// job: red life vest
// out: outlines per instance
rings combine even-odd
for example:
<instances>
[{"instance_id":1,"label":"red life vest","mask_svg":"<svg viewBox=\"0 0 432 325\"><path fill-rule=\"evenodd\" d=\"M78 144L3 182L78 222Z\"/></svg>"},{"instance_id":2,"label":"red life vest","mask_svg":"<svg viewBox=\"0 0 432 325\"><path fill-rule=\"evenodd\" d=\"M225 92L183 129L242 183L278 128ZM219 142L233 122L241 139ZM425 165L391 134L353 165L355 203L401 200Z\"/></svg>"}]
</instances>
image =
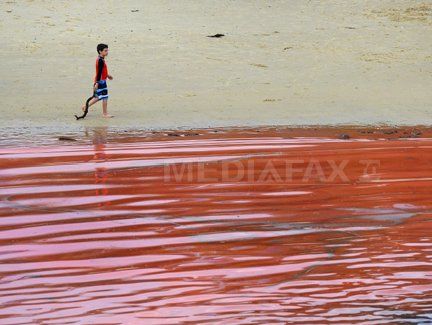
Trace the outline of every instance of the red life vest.
<instances>
[{"instance_id":1,"label":"red life vest","mask_svg":"<svg viewBox=\"0 0 432 325\"><path fill-rule=\"evenodd\" d=\"M108 75L108 69L104 59L102 57L98 56L98 57L96 60L96 74L94 80L94 82L97 82L101 80L106 80Z\"/></svg>"}]
</instances>

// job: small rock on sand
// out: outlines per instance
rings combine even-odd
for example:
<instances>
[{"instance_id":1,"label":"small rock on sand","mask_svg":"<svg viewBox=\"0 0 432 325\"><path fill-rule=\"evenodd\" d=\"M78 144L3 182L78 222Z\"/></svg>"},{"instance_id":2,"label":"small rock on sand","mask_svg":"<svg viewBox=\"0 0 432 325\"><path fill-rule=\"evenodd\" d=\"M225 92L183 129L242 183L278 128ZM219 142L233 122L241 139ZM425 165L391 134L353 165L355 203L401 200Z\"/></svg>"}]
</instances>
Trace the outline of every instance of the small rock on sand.
<instances>
[{"instance_id":1,"label":"small rock on sand","mask_svg":"<svg viewBox=\"0 0 432 325\"><path fill-rule=\"evenodd\" d=\"M58 140L61 141L77 141L77 140L71 137L65 136L62 136L58 137Z\"/></svg>"}]
</instances>

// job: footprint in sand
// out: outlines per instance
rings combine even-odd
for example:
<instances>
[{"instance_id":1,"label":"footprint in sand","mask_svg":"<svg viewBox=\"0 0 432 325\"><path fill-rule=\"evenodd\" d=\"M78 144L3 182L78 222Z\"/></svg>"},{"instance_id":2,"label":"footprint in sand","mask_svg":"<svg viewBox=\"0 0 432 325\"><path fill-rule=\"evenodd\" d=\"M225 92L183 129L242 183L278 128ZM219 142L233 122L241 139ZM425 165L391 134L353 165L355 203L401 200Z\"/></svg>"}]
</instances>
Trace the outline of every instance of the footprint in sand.
<instances>
[{"instance_id":1,"label":"footprint in sand","mask_svg":"<svg viewBox=\"0 0 432 325\"><path fill-rule=\"evenodd\" d=\"M266 98L268 99L264 99L263 102L271 102L282 101L282 99L278 99Z\"/></svg>"},{"instance_id":2,"label":"footprint in sand","mask_svg":"<svg viewBox=\"0 0 432 325\"><path fill-rule=\"evenodd\" d=\"M415 21L425 23L430 23L432 11L432 5L424 3L415 6L402 8L391 8L383 10L373 10L369 13L366 14L366 16L371 17L385 17L392 21L397 22L411 22Z\"/></svg>"},{"instance_id":3,"label":"footprint in sand","mask_svg":"<svg viewBox=\"0 0 432 325\"><path fill-rule=\"evenodd\" d=\"M264 68L268 68L268 66L263 64L251 63L250 65L257 67Z\"/></svg>"}]
</instances>

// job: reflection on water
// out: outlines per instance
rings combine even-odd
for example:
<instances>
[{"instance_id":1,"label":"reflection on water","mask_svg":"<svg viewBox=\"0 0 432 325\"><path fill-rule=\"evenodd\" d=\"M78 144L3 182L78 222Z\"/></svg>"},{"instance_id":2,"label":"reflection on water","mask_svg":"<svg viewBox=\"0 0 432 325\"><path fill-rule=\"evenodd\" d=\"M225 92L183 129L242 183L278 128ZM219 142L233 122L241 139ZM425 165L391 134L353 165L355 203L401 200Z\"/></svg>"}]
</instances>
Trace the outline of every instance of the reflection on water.
<instances>
[{"instance_id":1,"label":"reflection on water","mask_svg":"<svg viewBox=\"0 0 432 325\"><path fill-rule=\"evenodd\" d=\"M140 138L107 138L106 130L100 129L92 132L93 143L0 149L0 324L177 324L181 323L244 324L320 323L408 324L432 324L432 252L430 186L431 139L354 141L250 135L241 132L155 140ZM374 162L373 173L366 172L360 161ZM296 169L286 170L292 161L298 161ZM330 177L336 170L340 166L338 176Z\"/></svg>"}]
</instances>

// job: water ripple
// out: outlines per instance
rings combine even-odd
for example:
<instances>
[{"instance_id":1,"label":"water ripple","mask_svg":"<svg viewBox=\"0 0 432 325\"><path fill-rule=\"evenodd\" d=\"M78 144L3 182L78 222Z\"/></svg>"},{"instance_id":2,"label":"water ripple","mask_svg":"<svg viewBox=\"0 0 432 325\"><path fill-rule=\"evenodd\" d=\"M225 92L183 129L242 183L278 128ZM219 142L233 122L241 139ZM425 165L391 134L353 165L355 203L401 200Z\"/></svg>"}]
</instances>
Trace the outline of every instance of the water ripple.
<instances>
[{"instance_id":1,"label":"water ripple","mask_svg":"<svg viewBox=\"0 0 432 325\"><path fill-rule=\"evenodd\" d=\"M64 146L0 147L0 324L177 324L181 323L244 324L311 323L412 324L431 323L432 271L432 252L430 187L432 178L430 163L432 139L346 141L315 138L290 138L230 135L226 134L190 139L160 140L111 138L109 142L80 143Z\"/></svg>"}]
</instances>

